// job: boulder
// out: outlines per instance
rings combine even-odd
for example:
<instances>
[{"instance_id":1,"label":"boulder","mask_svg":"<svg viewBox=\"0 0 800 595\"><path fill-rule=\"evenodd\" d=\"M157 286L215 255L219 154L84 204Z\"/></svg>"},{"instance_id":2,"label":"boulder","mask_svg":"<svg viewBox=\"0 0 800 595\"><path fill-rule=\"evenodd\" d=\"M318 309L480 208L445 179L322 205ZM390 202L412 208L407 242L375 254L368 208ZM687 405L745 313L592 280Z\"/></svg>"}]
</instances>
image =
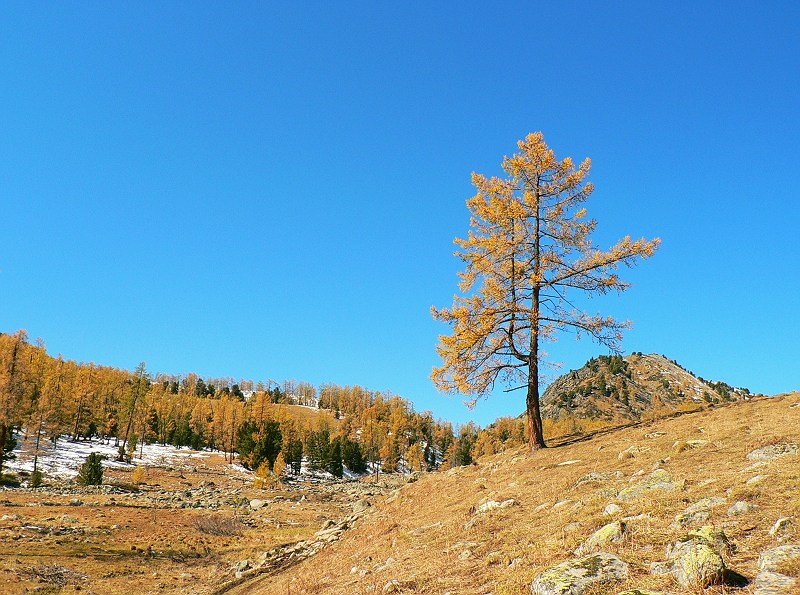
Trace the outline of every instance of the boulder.
<instances>
[{"instance_id":1,"label":"boulder","mask_svg":"<svg viewBox=\"0 0 800 595\"><path fill-rule=\"evenodd\" d=\"M759 571L779 572L785 564L795 564L800 565L800 544L791 544L789 545L784 545L762 552L758 558L757 567Z\"/></svg>"},{"instance_id":2,"label":"boulder","mask_svg":"<svg viewBox=\"0 0 800 595\"><path fill-rule=\"evenodd\" d=\"M489 500L481 504L476 508L475 513L480 514L488 512L495 509L501 508L505 508L516 505L516 501L513 499L507 499L500 502L493 500Z\"/></svg>"},{"instance_id":3,"label":"boulder","mask_svg":"<svg viewBox=\"0 0 800 595\"><path fill-rule=\"evenodd\" d=\"M709 510L726 502L725 498L715 496L702 499L691 505L676 516L672 525L673 528L686 527L699 524L705 522L709 516Z\"/></svg>"},{"instance_id":4,"label":"boulder","mask_svg":"<svg viewBox=\"0 0 800 595\"><path fill-rule=\"evenodd\" d=\"M666 561L651 563L651 573L656 575L671 574L682 587L698 587L702 588L715 584L722 584L725 578L726 568L720 552L728 547L728 540L722 531L715 530L713 526L708 525L697 530L689 532L686 536L669 545L666 550Z\"/></svg>"},{"instance_id":5,"label":"boulder","mask_svg":"<svg viewBox=\"0 0 800 595\"><path fill-rule=\"evenodd\" d=\"M787 517L782 517L777 520L769 530L769 535L773 537L777 537L787 532L791 524L791 519Z\"/></svg>"},{"instance_id":6,"label":"boulder","mask_svg":"<svg viewBox=\"0 0 800 595\"><path fill-rule=\"evenodd\" d=\"M798 585L797 579L778 573L766 571L762 571L755 577L755 588L752 595L783 595L797 592L795 589Z\"/></svg>"},{"instance_id":7,"label":"boulder","mask_svg":"<svg viewBox=\"0 0 800 595\"><path fill-rule=\"evenodd\" d=\"M800 450L800 445L793 443L781 443L777 444L769 445L755 449L747 454L746 457L750 460L769 460L783 456L797 454Z\"/></svg>"},{"instance_id":8,"label":"boulder","mask_svg":"<svg viewBox=\"0 0 800 595\"><path fill-rule=\"evenodd\" d=\"M664 469L659 468L652 472L646 477L632 486L625 488L619 492L618 498L622 500L628 500L639 497L644 493L651 490L663 490L670 491L680 489L682 484L674 482L670 473Z\"/></svg>"},{"instance_id":9,"label":"boulder","mask_svg":"<svg viewBox=\"0 0 800 595\"><path fill-rule=\"evenodd\" d=\"M755 505L744 501L736 501L732 506L728 508L727 513L728 516L735 516L747 513L755 509L756 507Z\"/></svg>"},{"instance_id":10,"label":"boulder","mask_svg":"<svg viewBox=\"0 0 800 595\"><path fill-rule=\"evenodd\" d=\"M575 559L566 561L545 570L536 577L532 583L530 588L532 595L580 595L588 589L623 580L628 577L628 564L610 553L599 552Z\"/></svg>"},{"instance_id":11,"label":"boulder","mask_svg":"<svg viewBox=\"0 0 800 595\"><path fill-rule=\"evenodd\" d=\"M610 542L618 543L622 540L626 529L625 523L618 521L606 524L596 531L586 539L586 541L577 548L574 553L579 556L589 552L595 551Z\"/></svg>"},{"instance_id":12,"label":"boulder","mask_svg":"<svg viewBox=\"0 0 800 595\"><path fill-rule=\"evenodd\" d=\"M250 508L255 511L259 510L264 507L267 503L265 500L259 499L252 499L249 503Z\"/></svg>"}]
</instances>

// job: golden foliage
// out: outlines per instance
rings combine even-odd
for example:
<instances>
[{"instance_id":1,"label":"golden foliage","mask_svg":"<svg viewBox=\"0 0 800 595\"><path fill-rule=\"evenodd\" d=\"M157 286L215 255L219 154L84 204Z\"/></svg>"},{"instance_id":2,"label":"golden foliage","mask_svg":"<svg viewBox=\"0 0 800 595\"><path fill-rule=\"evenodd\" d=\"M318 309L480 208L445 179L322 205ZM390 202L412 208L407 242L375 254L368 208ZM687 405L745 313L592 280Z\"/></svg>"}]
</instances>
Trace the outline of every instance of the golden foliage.
<instances>
[{"instance_id":1,"label":"golden foliage","mask_svg":"<svg viewBox=\"0 0 800 595\"><path fill-rule=\"evenodd\" d=\"M131 482L135 485L140 485L144 480L146 474L146 470L140 465L137 465L132 474Z\"/></svg>"},{"instance_id":2,"label":"golden foliage","mask_svg":"<svg viewBox=\"0 0 800 595\"><path fill-rule=\"evenodd\" d=\"M558 333L568 331L586 335L615 350L628 323L575 308L566 294L577 291L594 294L625 290L629 285L615 274L619 264L632 265L637 259L651 257L661 240L632 239L627 236L606 251L595 248L590 237L597 225L582 206L594 189L586 178L592 165L588 157L576 167L570 157L558 161L539 131L518 142L519 152L503 159L504 179L472 173L472 182L478 192L466 202L471 215L468 236L454 239L458 249L455 253L467 266L460 274L459 290L450 308L432 308L433 317L450 325L453 334L440 336L437 348L443 364L433 369L432 380L440 390L472 395L474 400L489 393L498 380L510 386L520 384L533 390L538 404L538 366L542 355L541 342L555 340Z\"/></svg>"},{"instance_id":3,"label":"golden foliage","mask_svg":"<svg viewBox=\"0 0 800 595\"><path fill-rule=\"evenodd\" d=\"M284 472L286 465L285 458L282 450L277 456L273 466L273 473L276 478L280 478Z\"/></svg>"}]
</instances>

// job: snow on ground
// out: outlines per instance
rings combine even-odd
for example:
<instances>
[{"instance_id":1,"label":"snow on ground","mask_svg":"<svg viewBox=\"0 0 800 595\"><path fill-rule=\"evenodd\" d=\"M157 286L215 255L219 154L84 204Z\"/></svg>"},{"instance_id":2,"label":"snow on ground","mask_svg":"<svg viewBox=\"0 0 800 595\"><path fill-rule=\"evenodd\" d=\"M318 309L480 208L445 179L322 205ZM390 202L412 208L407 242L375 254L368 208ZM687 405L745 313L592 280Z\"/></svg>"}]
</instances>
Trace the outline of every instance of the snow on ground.
<instances>
[{"instance_id":1,"label":"snow on ground","mask_svg":"<svg viewBox=\"0 0 800 595\"><path fill-rule=\"evenodd\" d=\"M166 446L157 444L147 444L141 449L137 447L135 457L131 464L117 461L118 451L113 440L108 444L97 440L73 442L66 436L61 436L55 446L48 438L42 438L39 445L38 468L46 475L68 478L76 478L79 468L90 453L97 452L104 456L103 466L109 468L132 469L138 465L165 466L188 462L186 460L207 458L210 453L196 451L183 447ZM4 463L4 467L12 471L23 471L32 472L34 466L35 436L24 437L24 433L19 433L17 446L14 451L15 458Z\"/></svg>"},{"instance_id":2,"label":"snow on ground","mask_svg":"<svg viewBox=\"0 0 800 595\"><path fill-rule=\"evenodd\" d=\"M119 447L114 445L113 439L108 444L98 440L74 442L66 435L59 438L55 446L50 439L44 437L40 440L38 462L38 467L44 475L68 479L76 477L79 469L90 453L95 452L105 457L102 464L105 468L126 469L131 470L138 465L161 467L174 466L209 457L211 453L207 451L196 451L186 447L177 447L169 445L151 444L137 447L133 461L129 463L117 461ZM31 435L26 438L23 430L17 437L17 445L13 453L15 458L4 462L4 469L11 471L21 471L32 472L34 467L35 436ZM333 475L323 470L311 470L308 459L304 458L301 464L301 471L299 479L323 482L335 479ZM252 476L253 472L245 468L238 461L226 468L241 475ZM344 479L354 480L365 475L352 472L343 465ZM375 474L374 465L369 462L367 474Z\"/></svg>"}]
</instances>

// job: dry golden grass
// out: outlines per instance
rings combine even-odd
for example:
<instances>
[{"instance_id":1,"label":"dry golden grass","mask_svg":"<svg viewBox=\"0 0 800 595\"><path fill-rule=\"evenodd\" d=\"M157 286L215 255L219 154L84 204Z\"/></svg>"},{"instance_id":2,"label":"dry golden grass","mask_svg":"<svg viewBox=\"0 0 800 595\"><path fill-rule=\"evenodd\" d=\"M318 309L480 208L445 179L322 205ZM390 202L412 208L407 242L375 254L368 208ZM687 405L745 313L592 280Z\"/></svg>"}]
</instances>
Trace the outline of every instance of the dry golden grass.
<instances>
[{"instance_id":1,"label":"dry golden grass","mask_svg":"<svg viewBox=\"0 0 800 595\"><path fill-rule=\"evenodd\" d=\"M141 494L81 493L76 496L85 503L81 506L69 505L77 494L46 491L35 492L15 490L0 491L0 591L0 594L14 595L32 591L67 593L75 591L105 595L121 593L205 594L210 592L229 573L232 565L243 559L257 560L265 550L276 545L310 538L326 519L340 518L350 510L350 501L341 494L308 494L302 506L296 504L303 494L277 482L271 490L254 490L249 478L229 473L222 455L213 455L202 463L179 469L148 468ZM189 503L210 498L197 490L212 483L224 496L238 490L240 502L255 498L270 499L270 504L257 512L228 503L215 510L173 507L169 504L153 507L142 499L160 490L167 490ZM130 484L132 471L106 470L105 481ZM86 577L79 581L70 573L58 569L68 569ZM55 583L62 578L67 579L64 585Z\"/></svg>"},{"instance_id":2,"label":"dry golden grass","mask_svg":"<svg viewBox=\"0 0 800 595\"><path fill-rule=\"evenodd\" d=\"M796 543L800 524L800 456L781 457L756 466L745 455L756 447L783 441L800 442L800 408L789 408L800 401L800 394L732 404L585 435L562 436L550 440L556 446L529 455L523 450L487 457L470 466L441 473L424 475L374 506L341 540L287 572L248 583L236 593L380 593L393 580L396 593L516 594L529 592L530 581L543 569L571 557L573 552L591 533L614 518L631 517L623 542L603 547L630 563L631 577L612 592L635 587L696 594L703 590L680 590L670 578L649 575L650 562L663 560L665 546L687 532L671 525L676 515L701 498L721 495L727 502L710 510L707 522L723 528L733 547L724 556L729 567L753 580L759 553L780 543L767 532L776 519L784 515L796 519L786 539ZM674 491L652 490L630 500L618 500L615 495L659 467L665 469L682 488ZM474 508L489 500L515 499L516 505L475 515ZM737 500L746 500L758 508L738 516L728 516L725 511ZM610 501L621 505L622 512L609 518L602 511ZM716 586L705 593L751 593L752 587L735 590ZM592 472L606 474L607 479L578 482ZM640 450L622 459L619 453L634 445ZM759 474L769 477L748 485L748 480ZM676 441L683 441L684 449L672 448Z\"/></svg>"}]
</instances>

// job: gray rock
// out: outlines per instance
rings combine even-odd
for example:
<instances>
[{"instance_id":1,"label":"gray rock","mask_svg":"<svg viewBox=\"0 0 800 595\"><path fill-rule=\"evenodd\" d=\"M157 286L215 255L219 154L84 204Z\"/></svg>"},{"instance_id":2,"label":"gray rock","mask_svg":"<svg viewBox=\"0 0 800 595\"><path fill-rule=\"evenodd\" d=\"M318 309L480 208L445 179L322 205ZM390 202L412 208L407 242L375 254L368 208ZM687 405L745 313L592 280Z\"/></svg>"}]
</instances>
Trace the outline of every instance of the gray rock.
<instances>
[{"instance_id":1,"label":"gray rock","mask_svg":"<svg viewBox=\"0 0 800 595\"><path fill-rule=\"evenodd\" d=\"M489 500L483 503L476 508L476 514L480 514L488 512L495 509L501 508L505 508L516 505L516 501L513 499L507 499L500 502L493 500Z\"/></svg>"},{"instance_id":2,"label":"gray rock","mask_svg":"<svg viewBox=\"0 0 800 595\"><path fill-rule=\"evenodd\" d=\"M589 552L594 551L611 542L617 543L622 540L626 529L625 523L618 521L606 524L596 531L586 539L586 541L577 548L574 553L579 556Z\"/></svg>"},{"instance_id":3,"label":"gray rock","mask_svg":"<svg viewBox=\"0 0 800 595\"><path fill-rule=\"evenodd\" d=\"M798 581L794 578L778 573L767 571L763 571L758 573L755 579L755 588L752 595L784 595L797 592L795 590Z\"/></svg>"},{"instance_id":4,"label":"gray rock","mask_svg":"<svg viewBox=\"0 0 800 595\"><path fill-rule=\"evenodd\" d=\"M782 517L777 520L769 530L769 535L773 537L777 537L787 531L791 524L791 519L787 517Z\"/></svg>"},{"instance_id":5,"label":"gray rock","mask_svg":"<svg viewBox=\"0 0 800 595\"><path fill-rule=\"evenodd\" d=\"M250 508L255 511L260 509L264 507L267 503L265 500L259 499L252 499L249 503Z\"/></svg>"},{"instance_id":6,"label":"gray rock","mask_svg":"<svg viewBox=\"0 0 800 595\"><path fill-rule=\"evenodd\" d=\"M585 483L594 482L601 482L605 481L609 479L609 474L602 472L589 472L578 479L573 486L573 488L577 487Z\"/></svg>"},{"instance_id":7,"label":"gray rock","mask_svg":"<svg viewBox=\"0 0 800 595\"><path fill-rule=\"evenodd\" d=\"M800 450L800 445L793 443L779 443L758 448L748 453L746 457L751 460L770 460L778 457L797 454Z\"/></svg>"},{"instance_id":8,"label":"gray rock","mask_svg":"<svg viewBox=\"0 0 800 595\"><path fill-rule=\"evenodd\" d=\"M619 492L618 498L622 500L628 500L636 498L640 496L644 493L651 490L663 490L670 491L680 489L683 484L674 482L672 477L669 472L664 469L657 469L640 481L632 486L625 488Z\"/></svg>"},{"instance_id":9,"label":"gray rock","mask_svg":"<svg viewBox=\"0 0 800 595\"><path fill-rule=\"evenodd\" d=\"M621 512L622 512L622 508L615 503L610 503L603 509L603 514L608 516L612 516Z\"/></svg>"},{"instance_id":10,"label":"gray rock","mask_svg":"<svg viewBox=\"0 0 800 595\"><path fill-rule=\"evenodd\" d=\"M715 497L704 498L691 505L676 516L672 525L673 528L687 527L691 525L698 525L706 521L709 516L709 510L726 502L725 498L715 496Z\"/></svg>"},{"instance_id":11,"label":"gray rock","mask_svg":"<svg viewBox=\"0 0 800 595\"><path fill-rule=\"evenodd\" d=\"M361 499L354 503L352 508L354 513L357 514L361 513L367 510L371 505L370 501L366 499Z\"/></svg>"},{"instance_id":12,"label":"gray rock","mask_svg":"<svg viewBox=\"0 0 800 595\"><path fill-rule=\"evenodd\" d=\"M756 508L756 506L750 503L743 501L736 501L727 511L727 516L735 516L748 513Z\"/></svg>"},{"instance_id":13,"label":"gray rock","mask_svg":"<svg viewBox=\"0 0 800 595\"><path fill-rule=\"evenodd\" d=\"M777 572L784 563L800 563L800 544L790 544L784 545L762 552L759 557L757 567L759 571Z\"/></svg>"},{"instance_id":14,"label":"gray rock","mask_svg":"<svg viewBox=\"0 0 800 595\"><path fill-rule=\"evenodd\" d=\"M666 548L666 562L656 562L651 564L651 573L656 575L671 574L682 587L704 587L722 582L726 569L720 551L728 547L727 538L722 531L715 530L713 526L708 525L691 532Z\"/></svg>"},{"instance_id":15,"label":"gray rock","mask_svg":"<svg viewBox=\"0 0 800 595\"><path fill-rule=\"evenodd\" d=\"M635 458L639 454L649 451L651 449L648 447L642 447L637 445L633 445L629 447L618 453L618 460L624 460L630 458Z\"/></svg>"},{"instance_id":16,"label":"gray rock","mask_svg":"<svg viewBox=\"0 0 800 595\"><path fill-rule=\"evenodd\" d=\"M566 561L543 571L533 581L530 588L533 595L580 595L588 589L623 580L628 577L628 564L612 554L601 552Z\"/></svg>"}]
</instances>

